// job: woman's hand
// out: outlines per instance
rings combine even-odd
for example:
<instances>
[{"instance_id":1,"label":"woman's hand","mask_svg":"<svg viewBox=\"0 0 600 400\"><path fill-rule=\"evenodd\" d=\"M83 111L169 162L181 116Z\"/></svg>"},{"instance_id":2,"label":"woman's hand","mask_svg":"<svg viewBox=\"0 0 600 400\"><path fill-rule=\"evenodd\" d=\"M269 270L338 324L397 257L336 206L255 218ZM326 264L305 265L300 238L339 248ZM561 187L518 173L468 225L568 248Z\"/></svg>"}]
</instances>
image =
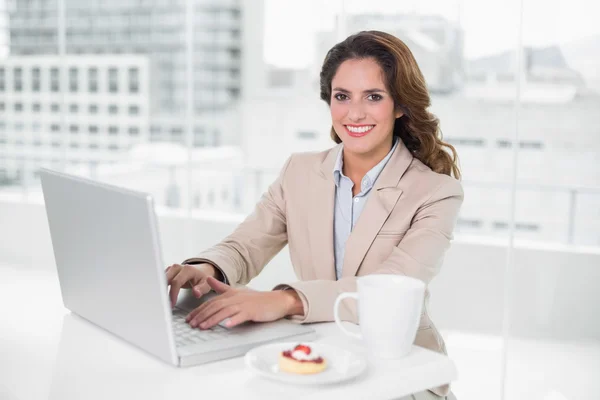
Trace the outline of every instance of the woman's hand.
<instances>
[{"instance_id":1,"label":"woman's hand","mask_svg":"<svg viewBox=\"0 0 600 400\"><path fill-rule=\"evenodd\" d=\"M261 292L245 288L235 288L208 277L207 282L210 287L216 291L219 295L196 308L187 316L186 321L193 327L198 327L202 329L209 329L225 319L229 318L226 324L227 327L233 327L246 321L265 322L273 321L283 318L288 315L303 313L303 306L297 293L293 290L281 290Z\"/></svg>"},{"instance_id":2,"label":"woman's hand","mask_svg":"<svg viewBox=\"0 0 600 400\"><path fill-rule=\"evenodd\" d=\"M169 294L172 307L175 306L179 292L181 288L193 288L193 294L198 298L212 290L206 281L207 277L216 277L222 274L218 271L210 264L204 263L195 265L186 265L174 264L168 267L165 271L168 285L170 285L170 289Z\"/></svg>"}]
</instances>

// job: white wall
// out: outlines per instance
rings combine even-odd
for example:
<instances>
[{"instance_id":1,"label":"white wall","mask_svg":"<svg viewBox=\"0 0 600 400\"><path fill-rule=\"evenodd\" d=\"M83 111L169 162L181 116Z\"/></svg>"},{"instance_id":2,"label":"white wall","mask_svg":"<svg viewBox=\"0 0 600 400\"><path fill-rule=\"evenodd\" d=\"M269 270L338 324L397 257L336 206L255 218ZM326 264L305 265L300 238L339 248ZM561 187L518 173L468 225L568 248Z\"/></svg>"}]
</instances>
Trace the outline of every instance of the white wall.
<instances>
[{"instance_id":1,"label":"white wall","mask_svg":"<svg viewBox=\"0 0 600 400\"><path fill-rule=\"evenodd\" d=\"M514 253L511 311L511 335L541 339L549 338L573 341L600 340L600 293L597 289L600 281L600 249L533 245L520 243ZM441 273L431 284L431 314L439 328L494 334L500 334L502 326L505 263L507 250L506 245L464 237L456 240L448 253ZM21 265L25 268L54 269L53 253L44 209L41 204L25 204L13 202L0 202L0 261ZM159 210L159 228L161 234L165 264L178 262L217 242L234 228L244 216L209 213L189 220L184 213L167 213ZM268 265L262 275L251 283L254 288L270 289L274 284L295 280L286 249ZM182 237L192 237L190 241L181 240Z\"/></svg>"}]
</instances>

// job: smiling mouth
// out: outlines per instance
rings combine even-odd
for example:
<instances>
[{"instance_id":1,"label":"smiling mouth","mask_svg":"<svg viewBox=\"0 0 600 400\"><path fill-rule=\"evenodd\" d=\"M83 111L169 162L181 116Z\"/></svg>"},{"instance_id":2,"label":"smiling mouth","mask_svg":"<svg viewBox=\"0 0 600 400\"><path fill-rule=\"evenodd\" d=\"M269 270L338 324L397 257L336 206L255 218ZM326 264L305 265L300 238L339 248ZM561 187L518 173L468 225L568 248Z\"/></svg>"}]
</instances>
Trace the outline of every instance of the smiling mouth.
<instances>
[{"instance_id":1,"label":"smiling mouth","mask_svg":"<svg viewBox=\"0 0 600 400\"><path fill-rule=\"evenodd\" d=\"M349 135L354 137L358 137L363 136L369 133L375 126L376 125L344 125Z\"/></svg>"}]
</instances>

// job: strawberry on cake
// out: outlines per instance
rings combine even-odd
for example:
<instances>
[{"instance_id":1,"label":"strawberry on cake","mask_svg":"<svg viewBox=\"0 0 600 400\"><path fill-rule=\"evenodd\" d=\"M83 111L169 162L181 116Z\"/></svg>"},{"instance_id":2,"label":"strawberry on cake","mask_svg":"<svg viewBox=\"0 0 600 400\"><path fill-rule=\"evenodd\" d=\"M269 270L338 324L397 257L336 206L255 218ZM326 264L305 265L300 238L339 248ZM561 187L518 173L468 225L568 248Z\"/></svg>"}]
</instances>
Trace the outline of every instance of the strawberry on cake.
<instances>
[{"instance_id":1,"label":"strawberry on cake","mask_svg":"<svg viewBox=\"0 0 600 400\"><path fill-rule=\"evenodd\" d=\"M308 345L300 344L290 350L282 351L279 356L279 367L281 371L297 374L314 374L319 373L325 370L327 366L326 361L312 350Z\"/></svg>"}]
</instances>

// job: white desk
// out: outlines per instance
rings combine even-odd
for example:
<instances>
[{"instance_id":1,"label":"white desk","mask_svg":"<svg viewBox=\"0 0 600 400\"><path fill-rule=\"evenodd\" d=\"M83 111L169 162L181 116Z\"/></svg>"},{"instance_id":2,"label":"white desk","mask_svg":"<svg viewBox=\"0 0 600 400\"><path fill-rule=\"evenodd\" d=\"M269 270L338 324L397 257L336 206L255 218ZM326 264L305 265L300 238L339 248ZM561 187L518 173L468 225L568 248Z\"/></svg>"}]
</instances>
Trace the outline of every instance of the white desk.
<instances>
[{"instance_id":1,"label":"white desk","mask_svg":"<svg viewBox=\"0 0 600 400\"><path fill-rule=\"evenodd\" d=\"M166 364L72 314L62 306L58 281L55 274L41 271L0 265L0 400L54 399L58 400L79 399L142 399L146 400L187 398L260 399L387 399L396 398L453 381L458 376L454 364L448 357L415 346L411 354L402 360L386 361L370 359L367 372L355 380L335 385L315 386L292 386L268 380L254 374L246 368L241 357L189 368L177 369ZM360 343L344 336L333 323L313 324L318 333L318 341L365 352Z\"/></svg>"}]
</instances>

